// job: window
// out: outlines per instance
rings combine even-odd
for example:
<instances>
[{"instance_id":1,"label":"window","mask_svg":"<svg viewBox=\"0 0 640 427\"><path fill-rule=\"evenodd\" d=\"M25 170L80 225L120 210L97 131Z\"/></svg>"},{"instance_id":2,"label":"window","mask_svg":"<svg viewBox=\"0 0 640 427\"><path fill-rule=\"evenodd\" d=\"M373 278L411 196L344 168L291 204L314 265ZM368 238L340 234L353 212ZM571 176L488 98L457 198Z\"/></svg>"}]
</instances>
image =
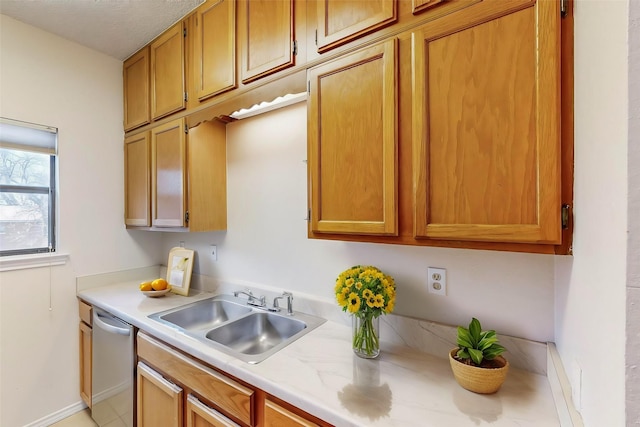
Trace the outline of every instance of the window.
<instances>
[{"instance_id":1,"label":"window","mask_svg":"<svg viewBox=\"0 0 640 427\"><path fill-rule=\"evenodd\" d=\"M56 243L55 234L56 164L57 129L4 118L0 118L0 256L54 252Z\"/></svg>"}]
</instances>

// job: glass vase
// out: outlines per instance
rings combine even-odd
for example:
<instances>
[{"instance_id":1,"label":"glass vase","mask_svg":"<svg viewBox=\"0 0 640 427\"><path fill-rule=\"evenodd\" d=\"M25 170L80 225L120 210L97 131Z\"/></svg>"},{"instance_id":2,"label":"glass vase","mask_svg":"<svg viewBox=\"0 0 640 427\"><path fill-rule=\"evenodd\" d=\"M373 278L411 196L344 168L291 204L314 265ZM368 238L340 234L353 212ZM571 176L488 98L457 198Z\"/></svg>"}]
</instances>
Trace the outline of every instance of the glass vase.
<instances>
[{"instance_id":1,"label":"glass vase","mask_svg":"<svg viewBox=\"0 0 640 427\"><path fill-rule=\"evenodd\" d=\"M352 347L355 354L360 357L370 359L375 358L380 354L379 337L379 318L375 317L371 314L357 314L352 316Z\"/></svg>"}]
</instances>

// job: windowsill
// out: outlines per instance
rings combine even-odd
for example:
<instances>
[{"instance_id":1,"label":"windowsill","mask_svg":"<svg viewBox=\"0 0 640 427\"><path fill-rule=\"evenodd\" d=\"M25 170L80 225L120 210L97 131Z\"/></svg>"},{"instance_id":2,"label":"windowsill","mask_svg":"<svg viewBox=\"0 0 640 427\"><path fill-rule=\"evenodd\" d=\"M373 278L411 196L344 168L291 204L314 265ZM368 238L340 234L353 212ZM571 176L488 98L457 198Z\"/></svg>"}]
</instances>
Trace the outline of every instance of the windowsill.
<instances>
[{"instance_id":1,"label":"windowsill","mask_svg":"<svg viewBox=\"0 0 640 427\"><path fill-rule=\"evenodd\" d=\"M0 257L0 272L24 269L36 268L63 265L68 261L69 254L59 253L50 253L45 254L21 255Z\"/></svg>"}]
</instances>

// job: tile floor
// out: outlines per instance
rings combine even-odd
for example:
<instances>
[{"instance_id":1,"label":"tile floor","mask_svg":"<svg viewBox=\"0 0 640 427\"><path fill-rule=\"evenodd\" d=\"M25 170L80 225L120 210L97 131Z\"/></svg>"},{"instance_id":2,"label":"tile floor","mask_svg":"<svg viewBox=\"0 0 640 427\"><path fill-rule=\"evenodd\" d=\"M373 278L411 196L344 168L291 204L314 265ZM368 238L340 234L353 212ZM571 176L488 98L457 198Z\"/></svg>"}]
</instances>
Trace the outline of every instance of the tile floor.
<instances>
[{"instance_id":1,"label":"tile floor","mask_svg":"<svg viewBox=\"0 0 640 427\"><path fill-rule=\"evenodd\" d=\"M89 409L84 410L79 412L56 423L51 425L50 427L98 427L91 418Z\"/></svg>"}]
</instances>

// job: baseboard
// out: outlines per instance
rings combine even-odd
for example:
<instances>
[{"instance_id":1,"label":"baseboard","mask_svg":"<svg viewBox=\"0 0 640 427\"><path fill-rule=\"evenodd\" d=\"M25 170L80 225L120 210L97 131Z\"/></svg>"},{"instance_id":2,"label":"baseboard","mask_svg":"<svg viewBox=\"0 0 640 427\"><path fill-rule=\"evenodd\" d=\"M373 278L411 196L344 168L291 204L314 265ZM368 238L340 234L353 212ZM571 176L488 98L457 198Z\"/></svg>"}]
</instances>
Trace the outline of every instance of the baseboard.
<instances>
[{"instance_id":1,"label":"baseboard","mask_svg":"<svg viewBox=\"0 0 640 427\"><path fill-rule=\"evenodd\" d=\"M67 407L57 411L31 423L25 425L24 427L46 427L51 425L87 408L86 403L80 401Z\"/></svg>"}]
</instances>

